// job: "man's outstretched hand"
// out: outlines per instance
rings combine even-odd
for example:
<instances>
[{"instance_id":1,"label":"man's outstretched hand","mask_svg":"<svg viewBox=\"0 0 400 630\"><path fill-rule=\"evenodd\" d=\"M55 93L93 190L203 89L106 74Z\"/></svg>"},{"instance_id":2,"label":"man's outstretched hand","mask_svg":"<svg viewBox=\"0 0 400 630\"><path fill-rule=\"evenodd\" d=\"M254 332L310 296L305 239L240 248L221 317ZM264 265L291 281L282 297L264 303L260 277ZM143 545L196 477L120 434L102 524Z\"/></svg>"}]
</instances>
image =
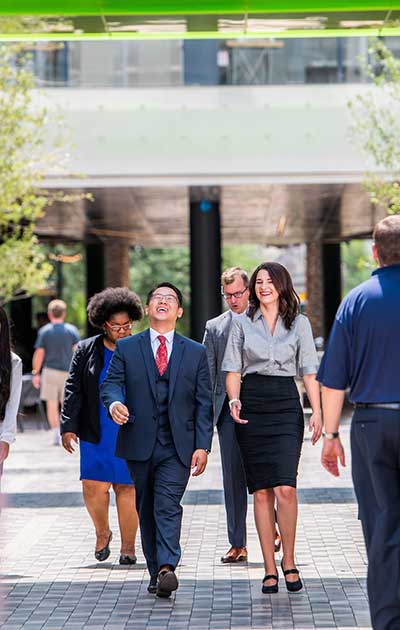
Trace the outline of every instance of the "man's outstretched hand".
<instances>
[{"instance_id":1,"label":"man's outstretched hand","mask_svg":"<svg viewBox=\"0 0 400 630\"><path fill-rule=\"evenodd\" d=\"M203 449L198 449L193 452L191 463L192 476L197 476L201 475L204 471L206 467L208 459L208 453Z\"/></svg>"}]
</instances>

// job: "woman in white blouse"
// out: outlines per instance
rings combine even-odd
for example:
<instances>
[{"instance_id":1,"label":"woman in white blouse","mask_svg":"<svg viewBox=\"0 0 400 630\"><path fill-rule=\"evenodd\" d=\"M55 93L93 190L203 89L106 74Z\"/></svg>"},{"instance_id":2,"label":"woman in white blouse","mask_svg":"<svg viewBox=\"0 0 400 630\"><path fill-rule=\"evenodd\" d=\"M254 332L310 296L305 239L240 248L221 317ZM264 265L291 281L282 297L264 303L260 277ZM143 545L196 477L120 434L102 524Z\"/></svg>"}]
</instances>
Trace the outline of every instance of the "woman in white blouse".
<instances>
[{"instance_id":1,"label":"woman in white blouse","mask_svg":"<svg viewBox=\"0 0 400 630\"><path fill-rule=\"evenodd\" d=\"M249 492L254 495L254 510L256 525L264 558L266 572L262 585L262 593L278 593L278 578L274 553L275 516L274 505L276 500L279 527L282 539L283 555L281 565L288 592L299 591L303 585L295 564L294 552L297 516L296 481L304 430L304 419L294 378L297 374L302 377L313 412L309 424L313 444L317 443L322 431L319 386L315 378L319 366L311 328L308 318L299 313L299 298L294 290L291 278L285 267L275 262L264 262L253 272L249 285L249 307L247 314L235 319L232 324L221 370L227 372L226 387L232 416L235 422L235 431L242 457Z\"/></svg>"},{"instance_id":2,"label":"woman in white blouse","mask_svg":"<svg viewBox=\"0 0 400 630\"><path fill-rule=\"evenodd\" d=\"M5 310L0 305L0 477L1 475L4 461L8 457L10 444L15 440L17 425L17 417L20 400L22 384L22 362L20 358L11 351L9 325Z\"/></svg>"}]
</instances>

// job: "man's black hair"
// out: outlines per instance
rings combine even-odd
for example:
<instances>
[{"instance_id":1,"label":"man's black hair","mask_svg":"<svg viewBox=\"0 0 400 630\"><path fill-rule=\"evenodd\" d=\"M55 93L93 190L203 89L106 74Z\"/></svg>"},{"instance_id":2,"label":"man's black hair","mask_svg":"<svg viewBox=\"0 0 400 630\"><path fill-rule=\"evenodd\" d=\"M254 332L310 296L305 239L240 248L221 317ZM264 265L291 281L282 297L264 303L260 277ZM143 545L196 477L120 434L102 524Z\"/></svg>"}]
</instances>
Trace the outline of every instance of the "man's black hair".
<instances>
[{"instance_id":1,"label":"man's black hair","mask_svg":"<svg viewBox=\"0 0 400 630\"><path fill-rule=\"evenodd\" d=\"M162 282L157 285L157 286L150 290L147 296L146 304L148 305L153 295L157 289L164 287L172 289L175 293L178 299L178 301L179 307L183 307L183 297L182 293L176 286L169 282Z\"/></svg>"}]
</instances>

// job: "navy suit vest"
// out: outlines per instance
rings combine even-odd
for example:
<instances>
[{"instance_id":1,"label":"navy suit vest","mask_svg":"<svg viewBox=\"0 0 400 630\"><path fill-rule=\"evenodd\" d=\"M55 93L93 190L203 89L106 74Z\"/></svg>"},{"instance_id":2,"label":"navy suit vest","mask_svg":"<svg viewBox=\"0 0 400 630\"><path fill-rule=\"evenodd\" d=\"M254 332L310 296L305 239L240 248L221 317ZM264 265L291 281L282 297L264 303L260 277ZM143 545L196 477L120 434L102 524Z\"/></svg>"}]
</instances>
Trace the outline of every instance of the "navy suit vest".
<instances>
[{"instance_id":1,"label":"navy suit vest","mask_svg":"<svg viewBox=\"0 0 400 630\"><path fill-rule=\"evenodd\" d=\"M155 367L156 388L157 406L157 438L162 445L172 444L173 440L170 425L168 410L169 392L170 366L170 362L169 360L167 369L161 377L156 366Z\"/></svg>"}]
</instances>

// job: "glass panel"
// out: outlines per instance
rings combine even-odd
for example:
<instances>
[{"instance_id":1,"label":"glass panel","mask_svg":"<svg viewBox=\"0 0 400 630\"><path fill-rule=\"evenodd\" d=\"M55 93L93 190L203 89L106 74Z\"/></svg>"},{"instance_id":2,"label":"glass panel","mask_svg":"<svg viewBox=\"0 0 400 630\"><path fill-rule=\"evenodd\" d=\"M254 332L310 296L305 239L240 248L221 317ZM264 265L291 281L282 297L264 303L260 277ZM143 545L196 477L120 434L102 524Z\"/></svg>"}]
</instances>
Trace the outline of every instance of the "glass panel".
<instances>
[{"instance_id":1,"label":"glass panel","mask_svg":"<svg viewBox=\"0 0 400 630\"><path fill-rule=\"evenodd\" d=\"M127 87L178 86L184 84L219 85L318 84L364 82L368 80L363 65L368 53L368 39L364 37L348 38L276 39L229 39L216 42L212 40L192 41L185 44L180 40L141 41L137 40L113 41L88 41L63 43L51 42L38 43L33 48L32 66L36 75L38 86L47 87L69 86L74 87ZM385 38L386 45L400 58L400 37Z\"/></svg>"}]
</instances>

